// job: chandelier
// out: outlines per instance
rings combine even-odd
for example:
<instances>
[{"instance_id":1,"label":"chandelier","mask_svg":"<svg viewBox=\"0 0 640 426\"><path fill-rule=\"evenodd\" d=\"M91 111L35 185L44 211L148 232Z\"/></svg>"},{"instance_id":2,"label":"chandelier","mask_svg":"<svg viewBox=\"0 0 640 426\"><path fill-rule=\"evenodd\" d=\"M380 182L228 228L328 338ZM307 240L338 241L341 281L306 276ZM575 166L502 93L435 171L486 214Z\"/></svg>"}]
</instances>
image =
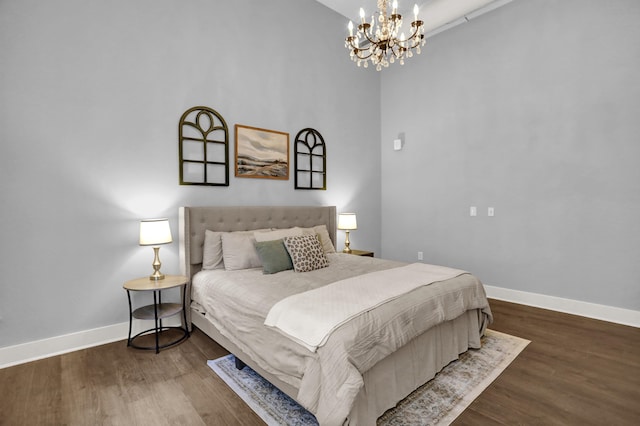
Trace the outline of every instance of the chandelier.
<instances>
[{"instance_id":1,"label":"chandelier","mask_svg":"<svg viewBox=\"0 0 640 426\"><path fill-rule=\"evenodd\" d=\"M377 26L373 15L370 23L366 22L364 9L360 8L361 23L359 24L355 36L353 22L348 23L349 34L345 42L345 47L350 50L350 57L359 66L363 65L367 69L369 60L379 72L383 67L387 67L398 60L402 66L405 58L412 58L414 49L418 55L426 41L424 37L424 22L418 19L418 6L414 4L414 20L411 24L411 35L407 38L400 32L402 25L402 16L397 13L398 2L393 0L391 14L388 13L388 0L377 0L378 12Z\"/></svg>"}]
</instances>

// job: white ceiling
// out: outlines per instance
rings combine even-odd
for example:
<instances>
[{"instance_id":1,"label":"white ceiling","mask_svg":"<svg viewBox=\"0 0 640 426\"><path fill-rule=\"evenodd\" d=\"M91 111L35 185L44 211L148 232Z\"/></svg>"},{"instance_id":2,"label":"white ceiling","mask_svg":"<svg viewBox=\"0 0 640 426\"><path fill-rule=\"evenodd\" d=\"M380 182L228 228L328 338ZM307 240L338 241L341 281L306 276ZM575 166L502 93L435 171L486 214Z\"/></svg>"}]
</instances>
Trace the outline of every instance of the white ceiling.
<instances>
[{"instance_id":1,"label":"white ceiling","mask_svg":"<svg viewBox=\"0 0 640 426\"><path fill-rule=\"evenodd\" d=\"M419 18L424 21L426 37L430 36L464 22L512 1L511 0L398 0L398 11L403 17L405 22L413 20L413 5L417 3L420 9ZM359 11L360 7L364 8L366 14L369 18L377 9L377 0L316 0L319 2L345 16L345 29L349 19L355 22L359 22ZM389 0L390 5L393 0Z\"/></svg>"}]
</instances>

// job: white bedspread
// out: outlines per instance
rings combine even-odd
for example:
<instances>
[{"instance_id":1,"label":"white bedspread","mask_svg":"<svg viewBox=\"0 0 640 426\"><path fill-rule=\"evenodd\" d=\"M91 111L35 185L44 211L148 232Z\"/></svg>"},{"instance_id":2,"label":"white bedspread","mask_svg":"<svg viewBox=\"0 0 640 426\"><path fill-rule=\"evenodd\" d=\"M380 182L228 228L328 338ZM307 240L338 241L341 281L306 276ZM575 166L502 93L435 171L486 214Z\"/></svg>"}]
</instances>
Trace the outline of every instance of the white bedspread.
<instances>
[{"instance_id":1,"label":"white bedspread","mask_svg":"<svg viewBox=\"0 0 640 426\"><path fill-rule=\"evenodd\" d=\"M442 266L419 263L415 263L403 267L374 272L346 279L318 288L290 296L276 303L270 310L263 324L276 328L282 333L313 352L319 347L325 344L331 332L349 320L365 312L397 298L417 288L465 274L465 271Z\"/></svg>"}]
</instances>

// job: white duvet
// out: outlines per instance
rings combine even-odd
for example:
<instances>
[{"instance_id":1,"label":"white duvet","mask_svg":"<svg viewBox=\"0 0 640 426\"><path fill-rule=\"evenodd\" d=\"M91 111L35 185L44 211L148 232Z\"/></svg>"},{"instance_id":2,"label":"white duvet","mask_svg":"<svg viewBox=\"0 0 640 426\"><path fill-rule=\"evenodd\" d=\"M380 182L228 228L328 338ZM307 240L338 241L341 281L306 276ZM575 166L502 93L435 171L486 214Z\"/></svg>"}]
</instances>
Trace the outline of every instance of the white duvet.
<instances>
[{"instance_id":1,"label":"white duvet","mask_svg":"<svg viewBox=\"0 0 640 426\"><path fill-rule=\"evenodd\" d=\"M311 290L290 296L276 303L270 310L263 324L277 329L282 333L313 352L320 346L325 344L331 332L354 317L399 297L419 287L456 277L467 272L460 270L441 266L417 263L388 270L374 272L342 280Z\"/></svg>"}]
</instances>

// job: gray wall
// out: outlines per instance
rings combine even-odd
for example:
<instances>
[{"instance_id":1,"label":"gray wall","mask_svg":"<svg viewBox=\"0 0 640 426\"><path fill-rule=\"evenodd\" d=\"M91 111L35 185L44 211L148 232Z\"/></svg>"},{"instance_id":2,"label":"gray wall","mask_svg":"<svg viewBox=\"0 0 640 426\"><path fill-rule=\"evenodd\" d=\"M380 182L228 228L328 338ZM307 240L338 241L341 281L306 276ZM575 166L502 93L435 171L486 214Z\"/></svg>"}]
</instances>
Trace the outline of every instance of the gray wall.
<instances>
[{"instance_id":1,"label":"gray wall","mask_svg":"<svg viewBox=\"0 0 640 426\"><path fill-rule=\"evenodd\" d=\"M127 304L122 282L151 273L152 249L137 246L138 219L165 216L171 219L174 243L160 249L164 273L178 273L177 213L179 205L312 205L329 204L358 213L359 229L351 234L353 247L380 251L380 173L379 128L369 124L379 122L379 74L354 67L341 43L347 20L312 0L233 1L201 0L28 1L4 0L0 3L0 192L2 199L0 236L0 347L128 321ZM288 181L232 178L227 188L178 186L177 147L177 123L182 112L195 105L207 105L222 113L232 131L235 123L289 132L291 138L304 127L314 127L324 135L328 153L328 191L294 191L292 178Z\"/></svg>"},{"instance_id":2,"label":"gray wall","mask_svg":"<svg viewBox=\"0 0 640 426\"><path fill-rule=\"evenodd\" d=\"M532 1L518 0L430 39L422 54L382 73L382 253L385 257L415 261L418 250L424 252L426 262L450 265L475 272L485 284L640 311L640 103L640 3L636 0L540 0ZM392 140L402 133L406 143L403 151L393 152ZM478 206L478 217L469 217L469 206ZM486 217L489 206L495 207L495 217Z\"/></svg>"}]
</instances>

